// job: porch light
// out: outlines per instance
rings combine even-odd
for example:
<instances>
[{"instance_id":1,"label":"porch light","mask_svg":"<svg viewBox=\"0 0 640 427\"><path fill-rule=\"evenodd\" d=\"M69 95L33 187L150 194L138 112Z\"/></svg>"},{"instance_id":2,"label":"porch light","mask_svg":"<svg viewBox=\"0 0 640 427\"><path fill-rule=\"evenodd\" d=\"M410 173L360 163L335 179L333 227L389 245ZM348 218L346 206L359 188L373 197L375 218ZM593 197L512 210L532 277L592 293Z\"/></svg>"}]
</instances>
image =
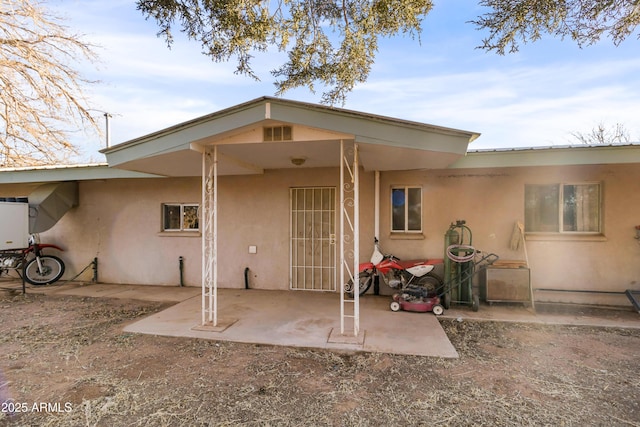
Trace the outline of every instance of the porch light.
<instances>
[{"instance_id":1,"label":"porch light","mask_svg":"<svg viewBox=\"0 0 640 427\"><path fill-rule=\"evenodd\" d=\"M306 162L306 158L304 157L299 157L297 158L291 158L291 163L296 166L300 166L304 164Z\"/></svg>"}]
</instances>

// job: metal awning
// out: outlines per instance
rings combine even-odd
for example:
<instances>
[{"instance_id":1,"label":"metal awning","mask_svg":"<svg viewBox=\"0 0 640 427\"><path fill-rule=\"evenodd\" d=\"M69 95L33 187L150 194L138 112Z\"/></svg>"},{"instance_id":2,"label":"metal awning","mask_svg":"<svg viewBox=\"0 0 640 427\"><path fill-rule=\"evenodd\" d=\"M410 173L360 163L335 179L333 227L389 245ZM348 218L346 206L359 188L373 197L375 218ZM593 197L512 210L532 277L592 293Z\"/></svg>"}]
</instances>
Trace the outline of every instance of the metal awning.
<instances>
[{"instance_id":1,"label":"metal awning","mask_svg":"<svg viewBox=\"0 0 640 427\"><path fill-rule=\"evenodd\" d=\"M258 174L268 169L339 167L340 141L351 140L360 145L360 165L367 171L403 170L445 168L466 154L468 143L478 137L478 133L453 129L329 107L268 97L264 97L153 133L103 150L109 165L116 168L165 176L200 176L202 146L218 145L219 175ZM293 130L293 139L289 141L263 142L263 127L290 125ZM305 158L305 164L297 167L291 163L291 158Z\"/></svg>"}]
</instances>

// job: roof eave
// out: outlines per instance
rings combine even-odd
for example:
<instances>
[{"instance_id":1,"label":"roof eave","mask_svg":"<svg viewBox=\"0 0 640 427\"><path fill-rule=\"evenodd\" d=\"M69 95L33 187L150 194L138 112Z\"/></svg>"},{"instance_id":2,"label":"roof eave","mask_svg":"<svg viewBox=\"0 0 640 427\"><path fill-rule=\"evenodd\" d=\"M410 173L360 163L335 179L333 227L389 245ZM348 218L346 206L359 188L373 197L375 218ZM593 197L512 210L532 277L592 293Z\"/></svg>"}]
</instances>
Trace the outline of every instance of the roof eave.
<instances>
[{"instance_id":1,"label":"roof eave","mask_svg":"<svg viewBox=\"0 0 640 427\"><path fill-rule=\"evenodd\" d=\"M591 165L600 164L611 164L640 163L640 145L636 144L606 145L562 146L483 150L469 151L466 155L455 162L448 168L453 169L512 167L543 166Z\"/></svg>"},{"instance_id":2,"label":"roof eave","mask_svg":"<svg viewBox=\"0 0 640 427\"><path fill-rule=\"evenodd\" d=\"M36 183L95 180L107 179L138 178L158 178L161 176L149 174L110 168L106 163L98 163L96 164L44 166L6 169L0 169L0 184L13 184Z\"/></svg>"}]
</instances>

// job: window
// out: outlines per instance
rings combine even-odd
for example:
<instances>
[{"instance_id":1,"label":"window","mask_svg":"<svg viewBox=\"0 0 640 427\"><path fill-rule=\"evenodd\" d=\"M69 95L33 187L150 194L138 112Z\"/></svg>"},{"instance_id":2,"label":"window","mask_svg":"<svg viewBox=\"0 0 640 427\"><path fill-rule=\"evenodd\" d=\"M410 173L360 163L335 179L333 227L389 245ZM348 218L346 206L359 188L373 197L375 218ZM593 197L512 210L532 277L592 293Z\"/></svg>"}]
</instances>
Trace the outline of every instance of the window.
<instances>
[{"instance_id":1,"label":"window","mask_svg":"<svg viewBox=\"0 0 640 427\"><path fill-rule=\"evenodd\" d=\"M422 232L422 214L421 205L422 199L420 187L393 187L391 190L391 215L392 219L391 232Z\"/></svg>"},{"instance_id":2,"label":"window","mask_svg":"<svg viewBox=\"0 0 640 427\"><path fill-rule=\"evenodd\" d=\"M163 222L163 231L199 231L199 226L198 211L199 205L195 204L162 204Z\"/></svg>"},{"instance_id":3,"label":"window","mask_svg":"<svg viewBox=\"0 0 640 427\"><path fill-rule=\"evenodd\" d=\"M597 183L581 183L577 184L525 185L525 228L527 232L574 233L601 233L601 185Z\"/></svg>"}]
</instances>

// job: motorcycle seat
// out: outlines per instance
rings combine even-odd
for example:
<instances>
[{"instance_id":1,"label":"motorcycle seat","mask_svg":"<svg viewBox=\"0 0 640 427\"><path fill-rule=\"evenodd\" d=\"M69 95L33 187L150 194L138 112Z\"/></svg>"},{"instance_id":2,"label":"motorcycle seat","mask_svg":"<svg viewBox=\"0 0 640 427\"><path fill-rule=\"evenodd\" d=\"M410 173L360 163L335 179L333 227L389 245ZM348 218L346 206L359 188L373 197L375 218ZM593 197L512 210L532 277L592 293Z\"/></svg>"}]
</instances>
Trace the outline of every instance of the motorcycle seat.
<instances>
[{"instance_id":1,"label":"motorcycle seat","mask_svg":"<svg viewBox=\"0 0 640 427\"><path fill-rule=\"evenodd\" d=\"M397 262L402 266L402 267L406 269L417 265L434 265L441 264L445 261L442 259L428 259L426 260L402 260Z\"/></svg>"}]
</instances>

